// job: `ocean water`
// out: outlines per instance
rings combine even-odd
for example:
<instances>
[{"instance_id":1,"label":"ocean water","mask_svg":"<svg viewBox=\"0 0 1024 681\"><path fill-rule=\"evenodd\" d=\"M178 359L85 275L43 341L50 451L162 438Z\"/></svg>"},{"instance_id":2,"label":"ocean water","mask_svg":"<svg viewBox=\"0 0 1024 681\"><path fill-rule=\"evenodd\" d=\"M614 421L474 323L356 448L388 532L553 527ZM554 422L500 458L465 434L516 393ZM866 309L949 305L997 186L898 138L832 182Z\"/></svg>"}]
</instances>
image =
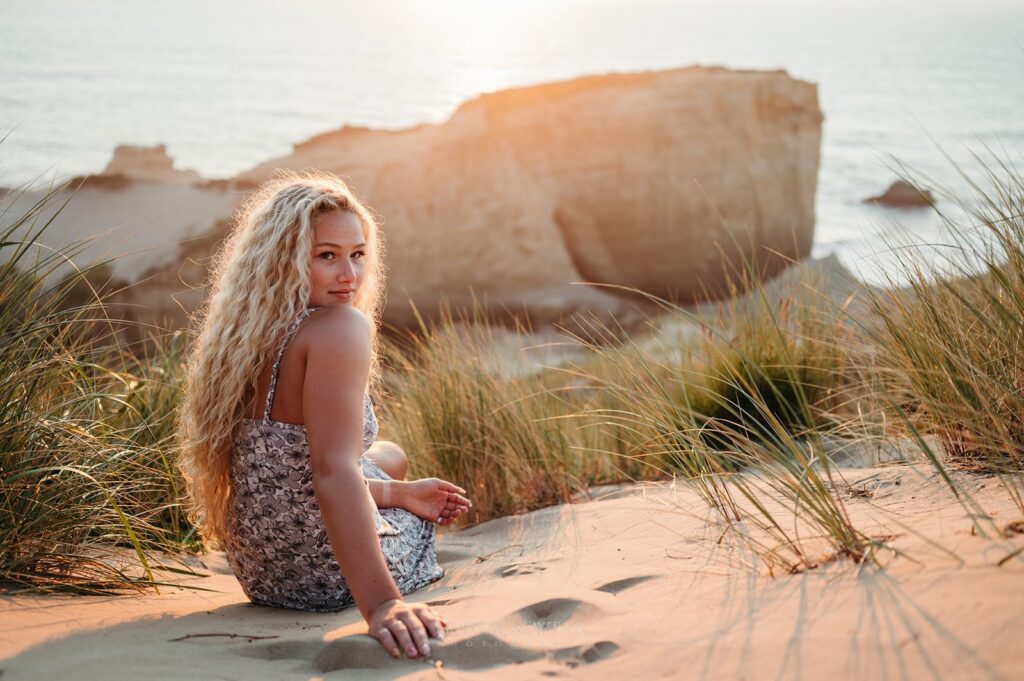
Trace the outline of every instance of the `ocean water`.
<instances>
[{"instance_id":1,"label":"ocean water","mask_svg":"<svg viewBox=\"0 0 1024 681\"><path fill-rule=\"evenodd\" d=\"M225 177L290 150L292 144L345 123L392 129L445 120L460 102L482 92L588 74L666 68L697 64L756 69L784 69L792 76L817 83L825 119L816 208L815 256L834 253L868 280L883 280L892 266L886 245L901 235L922 243L941 240L940 221L934 212L889 210L862 204L860 199L883 192L901 166L926 185L970 197L968 177L984 180L977 153L994 165L990 152L1024 173L1024 1L904 1L607 0L387 0L370 4L341 0L214 0L155 3L120 0L3 0L0 4L0 137L0 186L101 170L116 144L166 144L178 167L195 169L208 177Z\"/></svg>"}]
</instances>

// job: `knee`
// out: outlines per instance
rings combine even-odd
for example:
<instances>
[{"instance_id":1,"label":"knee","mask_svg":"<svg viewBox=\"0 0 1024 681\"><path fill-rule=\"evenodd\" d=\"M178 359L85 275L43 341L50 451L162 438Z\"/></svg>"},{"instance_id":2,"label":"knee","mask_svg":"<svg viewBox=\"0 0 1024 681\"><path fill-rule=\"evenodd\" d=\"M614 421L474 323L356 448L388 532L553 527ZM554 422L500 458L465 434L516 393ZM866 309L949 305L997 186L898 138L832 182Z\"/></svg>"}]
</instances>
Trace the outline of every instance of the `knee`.
<instances>
[{"instance_id":1,"label":"knee","mask_svg":"<svg viewBox=\"0 0 1024 681\"><path fill-rule=\"evenodd\" d=\"M404 451L397 444L387 441L377 441L381 451L380 460L378 464L394 479L399 480L404 480L408 472L409 463L408 458Z\"/></svg>"},{"instance_id":2,"label":"knee","mask_svg":"<svg viewBox=\"0 0 1024 681\"><path fill-rule=\"evenodd\" d=\"M392 476L397 480L405 480L407 476L409 465L408 457L402 449L396 446L394 447L394 462L393 464L396 474Z\"/></svg>"}]
</instances>

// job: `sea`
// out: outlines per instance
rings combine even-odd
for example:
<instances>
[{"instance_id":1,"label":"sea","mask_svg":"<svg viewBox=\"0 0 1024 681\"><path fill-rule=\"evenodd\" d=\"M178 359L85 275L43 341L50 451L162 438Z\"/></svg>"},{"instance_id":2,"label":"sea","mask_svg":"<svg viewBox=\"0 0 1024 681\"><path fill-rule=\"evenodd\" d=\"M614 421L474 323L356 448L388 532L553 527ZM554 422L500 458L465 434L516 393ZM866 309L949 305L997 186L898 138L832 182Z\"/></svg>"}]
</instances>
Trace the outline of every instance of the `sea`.
<instances>
[{"instance_id":1,"label":"sea","mask_svg":"<svg viewBox=\"0 0 1024 681\"><path fill-rule=\"evenodd\" d=\"M833 254L864 279L878 283L892 276L895 255L909 244L946 244L949 220L963 233L974 227L963 206L977 206L991 177L1024 172L1024 0L887 0L513 0L291 0L179 0L175 2L109 0L0 0L0 186L12 187L102 170L117 144L165 145L177 164L211 178L226 177L290 150L292 144L346 124L392 129L445 121L460 103L480 93L591 74L709 65L741 69L785 69L791 76L817 84L824 121L816 204L815 257ZM936 193L938 210L889 209L863 203L903 175Z\"/></svg>"}]
</instances>

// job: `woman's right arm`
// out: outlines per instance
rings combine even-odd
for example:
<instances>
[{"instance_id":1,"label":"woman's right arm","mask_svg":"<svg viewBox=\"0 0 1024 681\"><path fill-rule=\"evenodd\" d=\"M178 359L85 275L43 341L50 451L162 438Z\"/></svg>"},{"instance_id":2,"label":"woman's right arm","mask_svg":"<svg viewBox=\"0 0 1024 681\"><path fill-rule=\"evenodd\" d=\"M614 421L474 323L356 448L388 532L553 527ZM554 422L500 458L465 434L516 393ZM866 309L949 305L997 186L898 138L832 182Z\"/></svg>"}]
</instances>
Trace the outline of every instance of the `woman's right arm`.
<instances>
[{"instance_id":1,"label":"woman's right arm","mask_svg":"<svg viewBox=\"0 0 1024 681\"><path fill-rule=\"evenodd\" d=\"M369 319L357 309L346 306L328 309L310 324L306 340L306 361L303 394L303 415L308 437L314 492L320 507L328 540L358 607L370 627L370 635L378 639L392 656L400 657L399 646L412 657L429 654L428 635L440 638L443 634L442 620L426 605L404 603L386 562L375 527L371 498L358 460L362 448L364 402L371 355Z\"/></svg>"}]
</instances>

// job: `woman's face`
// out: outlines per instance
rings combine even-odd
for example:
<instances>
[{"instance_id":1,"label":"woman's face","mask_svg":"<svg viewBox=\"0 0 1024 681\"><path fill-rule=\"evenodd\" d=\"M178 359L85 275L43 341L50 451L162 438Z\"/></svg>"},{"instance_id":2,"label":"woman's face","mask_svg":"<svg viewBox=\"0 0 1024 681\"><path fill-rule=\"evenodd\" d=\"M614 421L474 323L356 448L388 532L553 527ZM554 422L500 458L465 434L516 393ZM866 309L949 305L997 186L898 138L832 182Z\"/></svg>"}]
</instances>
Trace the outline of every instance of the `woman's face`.
<instances>
[{"instance_id":1,"label":"woman's face","mask_svg":"<svg viewBox=\"0 0 1024 681\"><path fill-rule=\"evenodd\" d=\"M342 210L319 215L314 221L314 237L310 269L312 290L312 306L350 305L363 282L365 257L367 248L360 219L352 211Z\"/></svg>"}]
</instances>

